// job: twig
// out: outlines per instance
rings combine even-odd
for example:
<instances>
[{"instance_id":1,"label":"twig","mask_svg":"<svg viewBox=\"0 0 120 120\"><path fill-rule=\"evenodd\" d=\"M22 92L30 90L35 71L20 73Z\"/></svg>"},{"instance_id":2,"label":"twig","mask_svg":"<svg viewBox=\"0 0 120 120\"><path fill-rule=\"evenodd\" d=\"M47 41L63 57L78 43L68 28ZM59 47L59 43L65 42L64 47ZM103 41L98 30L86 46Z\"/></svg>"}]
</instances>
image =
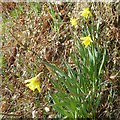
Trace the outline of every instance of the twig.
<instances>
[{"instance_id":1,"label":"twig","mask_svg":"<svg viewBox=\"0 0 120 120\"><path fill-rule=\"evenodd\" d=\"M7 113L0 112L1 115L12 116L22 116L24 114L17 115L19 114Z\"/></svg>"}]
</instances>

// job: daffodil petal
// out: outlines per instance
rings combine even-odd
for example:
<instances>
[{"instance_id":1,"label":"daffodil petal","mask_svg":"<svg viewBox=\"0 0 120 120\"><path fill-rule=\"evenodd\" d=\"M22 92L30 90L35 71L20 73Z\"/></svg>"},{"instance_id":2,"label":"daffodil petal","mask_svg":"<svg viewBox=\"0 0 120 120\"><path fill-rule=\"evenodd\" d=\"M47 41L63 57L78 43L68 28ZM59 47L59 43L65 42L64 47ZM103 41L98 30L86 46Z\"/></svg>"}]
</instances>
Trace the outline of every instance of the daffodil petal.
<instances>
[{"instance_id":1,"label":"daffodil petal","mask_svg":"<svg viewBox=\"0 0 120 120\"><path fill-rule=\"evenodd\" d=\"M89 46L92 41L90 36L85 36L87 37L82 37L79 39L83 40L82 44L84 44L87 48L88 44Z\"/></svg>"},{"instance_id":2,"label":"daffodil petal","mask_svg":"<svg viewBox=\"0 0 120 120\"><path fill-rule=\"evenodd\" d=\"M40 82L39 78L40 74L37 75L37 76L27 80L26 79L24 83L27 83L26 86L27 87L33 91L35 91L36 88L40 93Z\"/></svg>"},{"instance_id":3,"label":"daffodil petal","mask_svg":"<svg viewBox=\"0 0 120 120\"><path fill-rule=\"evenodd\" d=\"M35 86L30 83L31 84L26 84L27 87L33 91L35 90Z\"/></svg>"},{"instance_id":4,"label":"daffodil petal","mask_svg":"<svg viewBox=\"0 0 120 120\"><path fill-rule=\"evenodd\" d=\"M74 18L70 18L70 21L72 26L77 27L77 23L78 19Z\"/></svg>"},{"instance_id":5,"label":"daffodil petal","mask_svg":"<svg viewBox=\"0 0 120 120\"><path fill-rule=\"evenodd\" d=\"M90 41L88 40L86 40L81 43L83 44L87 47L90 43Z\"/></svg>"},{"instance_id":6,"label":"daffodil petal","mask_svg":"<svg viewBox=\"0 0 120 120\"><path fill-rule=\"evenodd\" d=\"M86 18L89 16L92 16L92 14L89 10L89 8L83 8L83 11L79 12L82 14L80 15Z\"/></svg>"}]
</instances>

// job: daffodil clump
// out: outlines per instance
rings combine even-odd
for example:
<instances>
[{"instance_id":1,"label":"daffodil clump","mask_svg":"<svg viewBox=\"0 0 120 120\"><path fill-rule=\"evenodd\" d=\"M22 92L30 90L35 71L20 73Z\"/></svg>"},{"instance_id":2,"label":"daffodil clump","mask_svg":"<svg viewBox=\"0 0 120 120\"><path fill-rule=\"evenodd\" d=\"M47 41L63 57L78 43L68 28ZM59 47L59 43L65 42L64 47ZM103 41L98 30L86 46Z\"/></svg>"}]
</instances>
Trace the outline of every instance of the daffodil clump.
<instances>
[{"instance_id":1,"label":"daffodil clump","mask_svg":"<svg viewBox=\"0 0 120 120\"><path fill-rule=\"evenodd\" d=\"M88 44L89 46L92 41L90 36L85 36L87 37L82 37L79 39L83 40L82 44L84 44L87 48Z\"/></svg>"},{"instance_id":2,"label":"daffodil clump","mask_svg":"<svg viewBox=\"0 0 120 120\"><path fill-rule=\"evenodd\" d=\"M89 10L89 8L83 8L83 11L81 11L81 16L87 18L90 16L92 16L92 14Z\"/></svg>"},{"instance_id":3,"label":"daffodil clump","mask_svg":"<svg viewBox=\"0 0 120 120\"><path fill-rule=\"evenodd\" d=\"M77 27L77 23L78 19L74 18L70 18L70 21L71 25L75 27L76 28Z\"/></svg>"},{"instance_id":4,"label":"daffodil clump","mask_svg":"<svg viewBox=\"0 0 120 120\"><path fill-rule=\"evenodd\" d=\"M33 91L35 91L36 88L40 93L40 78L39 80L40 76L41 73L38 74L38 75L30 79L26 80L25 79L26 87L27 87Z\"/></svg>"}]
</instances>

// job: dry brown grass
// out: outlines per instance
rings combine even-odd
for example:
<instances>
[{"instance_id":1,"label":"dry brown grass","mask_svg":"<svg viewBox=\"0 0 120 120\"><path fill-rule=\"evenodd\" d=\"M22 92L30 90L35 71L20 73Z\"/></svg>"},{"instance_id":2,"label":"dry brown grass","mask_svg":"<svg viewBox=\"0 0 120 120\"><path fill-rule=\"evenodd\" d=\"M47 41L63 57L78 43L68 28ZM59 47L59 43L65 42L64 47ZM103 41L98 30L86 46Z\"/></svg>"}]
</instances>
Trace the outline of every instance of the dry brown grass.
<instances>
[{"instance_id":1,"label":"dry brown grass","mask_svg":"<svg viewBox=\"0 0 120 120\"><path fill-rule=\"evenodd\" d=\"M104 78L103 80L107 82L107 86L103 89L109 89L103 92L103 100L99 108L98 113L98 117L108 117L113 116L117 119L119 112L118 110L120 105L119 102L119 94L117 93L119 86L119 70L120 66L119 62L120 58L119 54L120 38L120 34L119 17L117 9L117 5L105 3L90 3L85 5L82 3L77 4L75 3L62 3L57 6L53 5L56 17L58 17L58 10L60 11L60 15L61 21L59 30L59 34L55 31L51 27L53 20L50 14L49 3L39 3L40 7L39 9L36 7L34 8L33 4L19 3L3 3L3 28L2 43L1 52L3 56L2 59L2 71L1 75L2 81L2 85L0 85L2 94L1 102L0 115L1 113L5 116L11 117L31 117L33 109L38 111L37 117L48 117L53 114L53 118L55 114L51 108L50 112L46 113L44 109L46 105L49 107L48 103L45 98L47 93L52 86L46 77L46 74L49 74L49 72L45 66L41 63L41 59L57 65L62 68L62 59L69 59L68 53L74 49L74 45L72 40L72 30L70 25L69 20L71 16L80 17L78 13L81 9L81 7L87 6L91 6L91 10L94 16L94 20L101 19L101 35L104 30L107 30L107 34L104 36L108 37L107 44L107 58ZM33 92L26 88L24 84L23 85L24 80L34 76L40 72L46 73L41 77L41 81L42 87L41 93ZM110 89L111 85L114 92L115 92L113 100L115 102L110 103L108 99L110 95ZM77 34L81 34L81 28L77 28ZM36 10L40 10L40 12ZM101 43L102 45L102 38ZM81 21L78 22L81 23Z\"/></svg>"}]
</instances>

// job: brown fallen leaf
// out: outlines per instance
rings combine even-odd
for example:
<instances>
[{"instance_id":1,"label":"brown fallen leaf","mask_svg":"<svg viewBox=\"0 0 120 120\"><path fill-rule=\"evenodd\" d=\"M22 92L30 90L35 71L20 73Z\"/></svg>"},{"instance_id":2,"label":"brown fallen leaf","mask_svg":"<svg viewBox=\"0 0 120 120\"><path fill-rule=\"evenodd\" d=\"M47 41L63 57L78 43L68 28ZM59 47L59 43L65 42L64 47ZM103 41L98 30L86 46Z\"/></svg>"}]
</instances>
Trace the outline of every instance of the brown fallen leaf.
<instances>
[{"instance_id":1,"label":"brown fallen leaf","mask_svg":"<svg viewBox=\"0 0 120 120\"><path fill-rule=\"evenodd\" d=\"M115 75L111 75L110 78L111 80L112 78L112 80L116 78L119 73L120 72L116 73Z\"/></svg>"},{"instance_id":2,"label":"brown fallen leaf","mask_svg":"<svg viewBox=\"0 0 120 120\"><path fill-rule=\"evenodd\" d=\"M8 108L9 104L5 102L1 102L0 105L1 103L0 108L0 112L6 112Z\"/></svg>"}]
</instances>

